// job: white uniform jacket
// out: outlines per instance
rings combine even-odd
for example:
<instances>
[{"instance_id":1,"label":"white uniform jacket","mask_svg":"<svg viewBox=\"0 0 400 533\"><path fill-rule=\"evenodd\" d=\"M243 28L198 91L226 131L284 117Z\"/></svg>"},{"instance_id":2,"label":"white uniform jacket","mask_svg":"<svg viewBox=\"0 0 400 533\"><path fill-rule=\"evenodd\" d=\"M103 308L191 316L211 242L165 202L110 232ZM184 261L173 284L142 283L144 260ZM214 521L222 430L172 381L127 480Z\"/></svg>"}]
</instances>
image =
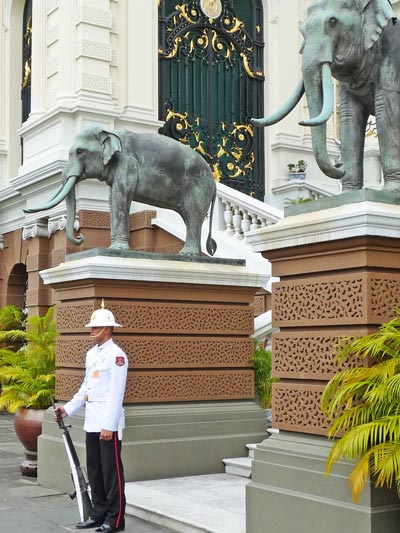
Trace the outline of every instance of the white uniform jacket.
<instances>
[{"instance_id":1,"label":"white uniform jacket","mask_svg":"<svg viewBox=\"0 0 400 533\"><path fill-rule=\"evenodd\" d=\"M84 430L88 432L99 432L103 429L114 431L122 430L124 426L124 411L122 406L125 390L128 366L128 360L125 353L110 339L101 346L96 345L87 352L86 359L86 371L84 380L79 390L69 402L64 405L65 412L71 416L86 404Z\"/></svg>"}]
</instances>

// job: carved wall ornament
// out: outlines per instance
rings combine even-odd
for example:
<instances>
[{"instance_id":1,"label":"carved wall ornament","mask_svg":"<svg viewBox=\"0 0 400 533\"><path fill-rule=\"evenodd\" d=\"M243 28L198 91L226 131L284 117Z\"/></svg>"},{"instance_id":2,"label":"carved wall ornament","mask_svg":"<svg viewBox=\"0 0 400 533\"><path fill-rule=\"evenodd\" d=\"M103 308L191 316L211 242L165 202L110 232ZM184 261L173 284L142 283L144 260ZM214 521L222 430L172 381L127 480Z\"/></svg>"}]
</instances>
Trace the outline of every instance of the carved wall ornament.
<instances>
[{"instance_id":1,"label":"carved wall ornament","mask_svg":"<svg viewBox=\"0 0 400 533\"><path fill-rule=\"evenodd\" d=\"M30 224L24 226L22 234L22 239L27 240L36 237L49 237L47 223L39 221L34 223Z\"/></svg>"},{"instance_id":2,"label":"carved wall ornament","mask_svg":"<svg viewBox=\"0 0 400 533\"><path fill-rule=\"evenodd\" d=\"M221 0L200 0L200 6L204 14L209 17L213 19L214 19L218 18L221 14L222 10L222 5Z\"/></svg>"},{"instance_id":3,"label":"carved wall ornament","mask_svg":"<svg viewBox=\"0 0 400 533\"><path fill-rule=\"evenodd\" d=\"M65 215L59 215L55 217L49 217L48 222L48 237L50 238L52 234L56 233L58 231L62 231L64 230L66 226L67 216ZM74 231L78 231L80 227L79 223L79 219L77 216L74 223Z\"/></svg>"}]
</instances>

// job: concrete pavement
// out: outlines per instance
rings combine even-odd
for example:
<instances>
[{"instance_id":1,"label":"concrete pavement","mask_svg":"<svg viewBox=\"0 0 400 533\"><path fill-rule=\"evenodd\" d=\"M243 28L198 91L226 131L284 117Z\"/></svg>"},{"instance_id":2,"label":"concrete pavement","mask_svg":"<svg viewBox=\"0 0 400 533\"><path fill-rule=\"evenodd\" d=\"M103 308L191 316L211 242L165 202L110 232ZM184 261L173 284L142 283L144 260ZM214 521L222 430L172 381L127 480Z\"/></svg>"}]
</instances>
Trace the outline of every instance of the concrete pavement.
<instances>
[{"instance_id":1,"label":"concrete pavement","mask_svg":"<svg viewBox=\"0 0 400 533\"><path fill-rule=\"evenodd\" d=\"M80 520L77 505L67 494L40 486L34 478L22 476L19 467L24 457L23 448L15 434L13 426L13 415L0 412L0 532L21 533L25 532L34 533L78 532L73 525ZM126 515L126 532L143 533L168 533L169 529ZM88 532L95 530L90 528Z\"/></svg>"}]
</instances>

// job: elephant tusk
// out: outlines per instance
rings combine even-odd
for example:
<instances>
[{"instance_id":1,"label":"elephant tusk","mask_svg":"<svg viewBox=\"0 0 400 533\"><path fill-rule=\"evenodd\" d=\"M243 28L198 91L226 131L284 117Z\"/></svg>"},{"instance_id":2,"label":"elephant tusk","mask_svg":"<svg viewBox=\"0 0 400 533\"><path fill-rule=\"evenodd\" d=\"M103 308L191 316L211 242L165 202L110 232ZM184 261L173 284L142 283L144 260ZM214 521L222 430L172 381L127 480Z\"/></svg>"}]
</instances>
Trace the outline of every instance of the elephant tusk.
<instances>
[{"instance_id":1,"label":"elephant tusk","mask_svg":"<svg viewBox=\"0 0 400 533\"><path fill-rule=\"evenodd\" d=\"M251 120L253 124L257 126L262 127L270 126L280 121L284 118L294 109L301 99L305 92L304 83L301 79L294 91L286 103L277 111L269 116L265 118L259 119L252 118Z\"/></svg>"},{"instance_id":2,"label":"elephant tusk","mask_svg":"<svg viewBox=\"0 0 400 533\"><path fill-rule=\"evenodd\" d=\"M299 122L300 125L305 126L318 126L323 124L327 122L333 112L334 104L334 94L332 78L330 65L327 63L322 64L322 81L323 103L321 113L316 117L306 120Z\"/></svg>"},{"instance_id":3,"label":"elephant tusk","mask_svg":"<svg viewBox=\"0 0 400 533\"><path fill-rule=\"evenodd\" d=\"M47 210L59 204L63 200L64 200L74 186L77 180L77 176L70 176L67 181L51 200L50 200L45 204L37 208L24 209L23 211L26 213L35 213L40 211Z\"/></svg>"}]
</instances>

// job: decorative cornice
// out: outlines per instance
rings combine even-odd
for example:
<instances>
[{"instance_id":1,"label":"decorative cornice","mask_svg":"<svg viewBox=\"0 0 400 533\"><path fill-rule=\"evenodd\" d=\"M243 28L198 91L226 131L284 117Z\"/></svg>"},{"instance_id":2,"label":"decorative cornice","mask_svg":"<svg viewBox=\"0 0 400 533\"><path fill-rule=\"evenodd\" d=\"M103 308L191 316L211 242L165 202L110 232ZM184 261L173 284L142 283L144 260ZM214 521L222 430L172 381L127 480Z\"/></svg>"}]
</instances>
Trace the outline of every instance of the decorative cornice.
<instances>
[{"instance_id":1,"label":"decorative cornice","mask_svg":"<svg viewBox=\"0 0 400 533\"><path fill-rule=\"evenodd\" d=\"M35 237L49 237L47 226L46 222L40 221L36 221L38 222L28 225L24 226L22 233L22 240L28 240Z\"/></svg>"},{"instance_id":2,"label":"decorative cornice","mask_svg":"<svg viewBox=\"0 0 400 533\"><path fill-rule=\"evenodd\" d=\"M50 238L52 234L56 233L58 231L62 231L66 228L67 216L64 214L52 217L49 217L47 226L48 230L48 237ZM80 226L79 221L78 215L74 222L74 231L78 231Z\"/></svg>"},{"instance_id":3,"label":"decorative cornice","mask_svg":"<svg viewBox=\"0 0 400 533\"><path fill-rule=\"evenodd\" d=\"M10 180L10 184L14 191L18 191L34 184L52 176L56 176L60 174L64 168L67 160L55 160L48 164L40 167L32 171L17 177Z\"/></svg>"}]
</instances>

